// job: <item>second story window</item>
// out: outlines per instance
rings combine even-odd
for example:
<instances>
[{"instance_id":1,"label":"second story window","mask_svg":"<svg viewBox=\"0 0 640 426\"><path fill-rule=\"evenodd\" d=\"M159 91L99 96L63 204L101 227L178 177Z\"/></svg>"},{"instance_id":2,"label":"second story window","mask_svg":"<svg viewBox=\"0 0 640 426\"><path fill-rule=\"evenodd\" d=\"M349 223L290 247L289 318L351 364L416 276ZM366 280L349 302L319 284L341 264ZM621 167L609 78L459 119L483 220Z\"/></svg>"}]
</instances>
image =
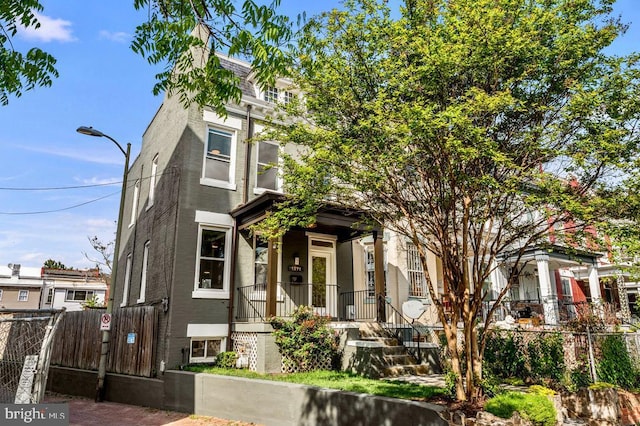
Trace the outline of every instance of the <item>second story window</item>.
<instances>
[{"instance_id":1,"label":"second story window","mask_svg":"<svg viewBox=\"0 0 640 426\"><path fill-rule=\"evenodd\" d=\"M202 229L201 234L199 263L198 274L198 288L203 289L208 289L223 290L225 287L225 258L226 232L212 229Z\"/></svg>"},{"instance_id":2,"label":"second story window","mask_svg":"<svg viewBox=\"0 0 640 426\"><path fill-rule=\"evenodd\" d=\"M131 212L130 223L129 227L130 226L134 225L136 221L137 211L137 206L139 197L140 187L140 180L138 179L135 183L132 203Z\"/></svg>"},{"instance_id":3,"label":"second story window","mask_svg":"<svg viewBox=\"0 0 640 426\"><path fill-rule=\"evenodd\" d=\"M407 270L409 285L409 296L424 298L428 297L428 293L425 276L420 257L417 247L412 243L407 243Z\"/></svg>"},{"instance_id":4,"label":"second story window","mask_svg":"<svg viewBox=\"0 0 640 426\"><path fill-rule=\"evenodd\" d=\"M262 141L257 144L257 165L256 188L274 190L278 190L279 186L278 181L278 155L279 147L277 143L266 141Z\"/></svg>"},{"instance_id":5,"label":"second story window","mask_svg":"<svg viewBox=\"0 0 640 426\"><path fill-rule=\"evenodd\" d=\"M152 165L150 179L149 195L148 204L147 208L153 206L155 198L156 181L157 177L158 161L158 155L156 155L152 161Z\"/></svg>"},{"instance_id":6,"label":"second story window","mask_svg":"<svg viewBox=\"0 0 640 426\"><path fill-rule=\"evenodd\" d=\"M24 302L28 301L29 290L19 290L18 299L19 302Z\"/></svg>"},{"instance_id":7,"label":"second story window","mask_svg":"<svg viewBox=\"0 0 640 426\"><path fill-rule=\"evenodd\" d=\"M231 178L233 169L232 153L233 145L233 133L216 129L209 129L205 164L204 177L218 181L231 182Z\"/></svg>"}]
</instances>

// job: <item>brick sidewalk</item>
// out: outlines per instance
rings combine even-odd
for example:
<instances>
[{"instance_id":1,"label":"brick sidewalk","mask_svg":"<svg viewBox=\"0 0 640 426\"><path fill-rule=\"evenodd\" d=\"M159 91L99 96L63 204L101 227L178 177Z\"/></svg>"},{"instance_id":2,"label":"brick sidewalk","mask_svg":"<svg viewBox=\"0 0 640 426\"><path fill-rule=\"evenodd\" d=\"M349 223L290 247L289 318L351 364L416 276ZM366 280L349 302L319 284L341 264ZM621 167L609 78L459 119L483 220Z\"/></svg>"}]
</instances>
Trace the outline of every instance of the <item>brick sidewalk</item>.
<instances>
[{"instance_id":1,"label":"brick sidewalk","mask_svg":"<svg viewBox=\"0 0 640 426\"><path fill-rule=\"evenodd\" d=\"M247 426L256 424L220 419L211 417L197 416L176 412L159 410L155 409L111 402L96 403L92 400L87 398L55 394L47 394L43 403L65 403L69 404L70 425L85 426L126 426L130 425L155 426L169 425L174 426Z\"/></svg>"}]
</instances>

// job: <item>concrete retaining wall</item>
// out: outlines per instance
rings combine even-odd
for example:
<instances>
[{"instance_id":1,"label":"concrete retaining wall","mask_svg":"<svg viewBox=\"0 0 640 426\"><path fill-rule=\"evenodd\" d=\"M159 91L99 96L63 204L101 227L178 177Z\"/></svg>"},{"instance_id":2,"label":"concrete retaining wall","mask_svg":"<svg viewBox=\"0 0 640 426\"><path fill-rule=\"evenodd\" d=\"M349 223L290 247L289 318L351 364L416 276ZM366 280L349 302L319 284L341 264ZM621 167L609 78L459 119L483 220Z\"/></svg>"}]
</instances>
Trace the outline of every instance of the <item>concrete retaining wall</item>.
<instances>
[{"instance_id":1,"label":"concrete retaining wall","mask_svg":"<svg viewBox=\"0 0 640 426\"><path fill-rule=\"evenodd\" d=\"M331 425L339 426L444 425L448 424L440 416L444 408L433 404L367 395L294 384L178 371L166 371L161 379L155 379L107 374L105 400L196 414L257 423L268 426ZM97 378L96 372L57 367L50 367L48 391L94 398Z\"/></svg>"}]
</instances>

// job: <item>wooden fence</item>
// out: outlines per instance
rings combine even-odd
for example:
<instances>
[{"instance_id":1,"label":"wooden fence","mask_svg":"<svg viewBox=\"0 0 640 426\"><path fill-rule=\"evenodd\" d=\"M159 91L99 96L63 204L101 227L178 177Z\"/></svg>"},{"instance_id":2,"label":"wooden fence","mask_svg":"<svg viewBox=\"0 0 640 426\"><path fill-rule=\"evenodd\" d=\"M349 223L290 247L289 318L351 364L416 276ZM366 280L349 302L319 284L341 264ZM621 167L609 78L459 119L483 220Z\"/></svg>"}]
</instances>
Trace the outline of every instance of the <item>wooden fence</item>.
<instances>
[{"instance_id":1,"label":"wooden fence","mask_svg":"<svg viewBox=\"0 0 640 426\"><path fill-rule=\"evenodd\" d=\"M129 375L148 377L152 377L154 366L154 355L153 346L156 339L158 317L157 310L151 306L121 308L112 314L112 324L110 346L107 367L107 372ZM105 310L89 310L74 312L67 312L56 334L52 352L51 365L89 370L98 370L102 337L100 329L100 319Z\"/></svg>"}]
</instances>

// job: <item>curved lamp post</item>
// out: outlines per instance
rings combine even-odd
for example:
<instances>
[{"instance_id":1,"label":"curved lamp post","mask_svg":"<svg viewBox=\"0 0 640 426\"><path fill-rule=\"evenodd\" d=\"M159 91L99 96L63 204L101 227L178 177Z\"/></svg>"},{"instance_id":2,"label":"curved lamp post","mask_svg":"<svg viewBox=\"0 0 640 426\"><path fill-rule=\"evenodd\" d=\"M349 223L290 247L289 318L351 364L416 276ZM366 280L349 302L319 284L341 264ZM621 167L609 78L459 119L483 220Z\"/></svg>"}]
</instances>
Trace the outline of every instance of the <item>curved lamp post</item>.
<instances>
[{"instance_id":1,"label":"curved lamp post","mask_svg":"<svg viewBox=\"0 0 640 426\"><path fill-rule=\"evenodd\" d=\"M85 135L99 137L105 137L115 144L125 157L125 161L121 194L116 233L116 239L114 249L114 256L112 264L111 279L106 312L110 315L113 311L113 304L115 291L115 287L117 282L117 271L121 231L128 174L131 144L127 143L126 150L113 138L91 127L82 126L77 128L77 132ZM107 358L109 350L110 336L111 330L103 330L102 337L101 352L98 370L98 380L96 390L95 401L100 402L103 400Z\"/></svg>"}]
</instances>

